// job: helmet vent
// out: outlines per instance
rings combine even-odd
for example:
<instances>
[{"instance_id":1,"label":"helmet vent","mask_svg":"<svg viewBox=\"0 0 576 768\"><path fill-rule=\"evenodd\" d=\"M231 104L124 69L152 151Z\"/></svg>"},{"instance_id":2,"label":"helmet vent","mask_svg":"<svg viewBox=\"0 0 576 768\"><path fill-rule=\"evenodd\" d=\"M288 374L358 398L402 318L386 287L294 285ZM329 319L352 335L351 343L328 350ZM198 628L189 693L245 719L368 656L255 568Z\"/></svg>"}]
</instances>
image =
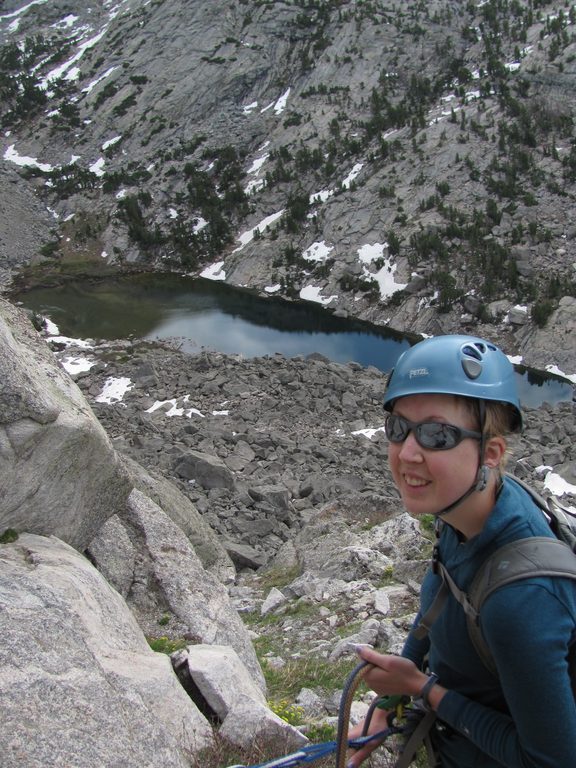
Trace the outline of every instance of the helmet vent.
<instances>
[{"instance_id":1,"label":"helmet vent","mask_svg":"<svg viewBox=\"0 0 576 768\"><path fill-rule=\"evenodd\" d=\"M474 345L465 345L462 349L462 353L471 357L481 362L483 356L486 352L486 347L482 344L476 344Z\"/></svg>"}]
</instances>

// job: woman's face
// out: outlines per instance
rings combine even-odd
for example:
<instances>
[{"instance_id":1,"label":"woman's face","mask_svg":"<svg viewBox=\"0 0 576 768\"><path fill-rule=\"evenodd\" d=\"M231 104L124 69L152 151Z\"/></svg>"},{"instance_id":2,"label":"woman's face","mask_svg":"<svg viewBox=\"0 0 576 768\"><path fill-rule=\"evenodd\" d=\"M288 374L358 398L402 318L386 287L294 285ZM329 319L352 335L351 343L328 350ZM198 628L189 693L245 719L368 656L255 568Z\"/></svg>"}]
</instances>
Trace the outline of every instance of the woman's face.
<instances>
[{"instance_id":1,"label":"woman's face","mask_svg":"<svg viewBox=\"0 0 576 768\"><path fill-rule=\"evenodd\" d=\"M403 443L389 443L388 452L391 471L406 510L413 515L438 513L461 496L475 481L479 465L479 440L466 438L452 449L437 451L422 448L417 442L412 431ZM393 412L413 422L431 421L451 424L469 430L479 429L472 415L461 400L451 395L414 395L401 398L394 404ZM463 502L462 511L467 504Z\"/></svg>"}]
</instances>

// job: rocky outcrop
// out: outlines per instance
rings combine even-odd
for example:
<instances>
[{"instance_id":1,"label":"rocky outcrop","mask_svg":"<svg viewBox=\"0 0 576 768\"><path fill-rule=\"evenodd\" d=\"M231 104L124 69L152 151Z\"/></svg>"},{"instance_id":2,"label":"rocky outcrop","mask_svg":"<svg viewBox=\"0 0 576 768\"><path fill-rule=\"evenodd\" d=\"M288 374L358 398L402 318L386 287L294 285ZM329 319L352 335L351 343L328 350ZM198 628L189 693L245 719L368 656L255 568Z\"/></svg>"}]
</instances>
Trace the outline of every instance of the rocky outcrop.
<instances>
[{"instance_id":1,"label":"rocky outcrop","mask_svg":"<svg viewBox=\"0 0 576 768\"><path fill-rule=\"evenodd\" d=\"M225 645L234 648L254 679L264 691L265 687L263 675L247 632L236 611L232 608L226 588L206 571L185 534L162 510L155 502L138 490L133 490L130 496L124 513L107 521L90 545L88 552L93 561L108 580L124 597L147 636L158 635L161 620L167 621L163 628L172 636L185 638L194 643Z\"/></svg>"},{"instance_id":2,"label":"rocky outcrop","mask_svg":"<svg viewBox=\"0 0 576 768\"><path fill-rule=\"evenodd\" d=\"M125 603L84 556L57 539L24 534L14 543L0 545L0 590L2 594L0 662L0 706L2 762L3 768L46 768L72 764L77 768L92 768L96 765L156 766L160 764L186 768L197 751L212 744L212 729L178 682L167 656L153 652Z\"/></svg>"},{"instance_id":3,"label":"rocky outcrop","mask_svg":"<svg viewBox=\"0 0 576 768\"><path fill-rule=\"evenodd\" d=\"M196 645L174 654L172 658L174 666L185 687L187 679L191 679L213 717L220 723L219 735L246 749L256 744L273 744L276 752L296 750L308 741L299 731L271 712L262 693L254 683L238 656L232 649L213 645Z\"/></svg>"},{"instance_id":4,"label":"rocky outcrop","mask_svg":"<svg viewBox=\"0 0 576 768\"><path fill-rule=\"evenodd\" d=\"M0 500L0 531L8 528L40 534L54 535L82 551L109 517L124 508L131 486L126 470L80 391L70 378L55 362L53 356L32 327L26 315L0 298Z\"/></svg>"},{"instance_id":5,"label":"rocky outcrop","mask_svg":"<svg viewBox=\"0 0 576 768\"><path fill-rule=\"evenodd\" d=\"M189 540L195 554L201 562L204 568L223 584L231 583L235 577L235 567L220 539L191 502L174 484L156 472L147 470L124 453L123 460L133 486L155 502Z\"/></svg>"},{"instance_id":6,"label":"rocky outcrop","mask_svg":"<svg viewBox=\"0 0 576 768\"><path fill-rule=\"evenodd\" d=\"M43 260L40 254L41 244L49 241L51 234L51 228L55 223L54 219L31 185L25 183L15 169L5 164L0 175L0 257L0 286L8 284L15 271Z\"/></svg>"},{"instance_id":7,"label":"rocky outcrop","mask_svg":"<svg viewBox=\"0 0 576 768\"><path fill-rule=\"evenodd\" d=\"M539 328L528 326L523 335L521 350L527 354L535 367L551 367L551 361L555 361L560 371L571 372L576 365L575 355L576 321L576 298L572 296L566 296L559 300L557 309L552 313L544 328Z\"/></svg>"},{"instance_id":8,"label":"rocky outcrop","mask_svg":"<svg viewBox=\"0 0 576 768\"><path fill-rule=\"evenodd\" d=\"M191 643L213 643L235 654L263 699L265 681L247 630L232 604L225 585L233 579L234 567L225 550L190 502L167 480L151 475L131 459L120 457L81 393L33 329L24 313L2 301L0 307L1 422L0 569L0 633L4 639L0 656L0 703L2 764L7 766L110 765L120 760L125 766L164 764L185 767L203 749L213 744L213 728L181 686L167 656L152 651L146 639L175 635ZM244 709L231 706L230 715L240 723Z\"/></svg>"}]
</instances>

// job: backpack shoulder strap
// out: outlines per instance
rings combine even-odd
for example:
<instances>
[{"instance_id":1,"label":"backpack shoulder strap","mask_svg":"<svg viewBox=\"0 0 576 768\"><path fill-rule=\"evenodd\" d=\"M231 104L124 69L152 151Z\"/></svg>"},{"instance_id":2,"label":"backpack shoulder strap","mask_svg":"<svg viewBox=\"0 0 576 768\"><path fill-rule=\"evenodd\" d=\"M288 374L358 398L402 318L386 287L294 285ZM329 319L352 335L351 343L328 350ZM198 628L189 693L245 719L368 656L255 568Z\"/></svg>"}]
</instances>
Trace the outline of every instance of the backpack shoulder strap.
<instances>
[{"instance_id":1,"label":"backpack shoulder strap","mask_svg":"<svg viewBox=\"0 0 576 768\"><path fill-rule=\"evenodd\" d=\"M469 635L478 653L486 667L495 675L496 669L492 656L482 634L479 619L479 615L485 600L499 588L519 580L533 577L552 576L576 579L576 556L569 546L555 538L545 537L531 537L510 542L497 550L484 562L473 580L467 597L470 607L466 612Z\"/></svg>"},{"instance_id":2,"label":"backpack shoulder strap","mask_svg":"<svg viewBox=\"0 0 576 768\"><path fill-rule=\"evenodd\" d=\"M552 495L544 497L528 484L516 476L506 473L506 477L521 487L531 498L534 503L540 508L547 519L551 529L557 538L566 543L576 553L576 513L560 502L557 498Z\"/></svg>"}]
</instances>

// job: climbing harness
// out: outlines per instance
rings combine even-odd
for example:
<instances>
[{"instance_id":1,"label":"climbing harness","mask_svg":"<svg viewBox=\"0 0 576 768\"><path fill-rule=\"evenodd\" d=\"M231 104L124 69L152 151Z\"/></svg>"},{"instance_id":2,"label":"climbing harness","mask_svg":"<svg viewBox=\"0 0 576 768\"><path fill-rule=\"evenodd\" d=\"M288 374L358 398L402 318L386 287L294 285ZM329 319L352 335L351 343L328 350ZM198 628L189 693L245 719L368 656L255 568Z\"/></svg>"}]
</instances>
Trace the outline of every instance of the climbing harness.
<instances>
[{"instance_id":1,"label":"climbing harness","mask_svg":"<svg viewBox=\"0 0 576 768\"><path fill-rule=\"evenodd\" d=\"M436 764L429 737L430 730L436 718L435 712L422 709L417 702L410 703L410 698L402 696L394 696L387 699L375 699L371 705L366 718L362 736L352 739L348 738L350 712L354 694L371 665L362 660L352 671L345 682L341 698L338 716L338 727L336 740L315 744L309 744L294 752L253 766L233 765L227 768L290 768L315 761L336 752L336 768L346 768L348 749L357 750L374 741L380 743L395 735L401 735L404 743L400 747L400 754L394 768L408 768L419 748L424 744L427 752L429 767ZM371 735L366 735L375 706L382 706L382 701L390 703L391 712L388 716L388 727Z\"/></svg>"}]
</instances>

